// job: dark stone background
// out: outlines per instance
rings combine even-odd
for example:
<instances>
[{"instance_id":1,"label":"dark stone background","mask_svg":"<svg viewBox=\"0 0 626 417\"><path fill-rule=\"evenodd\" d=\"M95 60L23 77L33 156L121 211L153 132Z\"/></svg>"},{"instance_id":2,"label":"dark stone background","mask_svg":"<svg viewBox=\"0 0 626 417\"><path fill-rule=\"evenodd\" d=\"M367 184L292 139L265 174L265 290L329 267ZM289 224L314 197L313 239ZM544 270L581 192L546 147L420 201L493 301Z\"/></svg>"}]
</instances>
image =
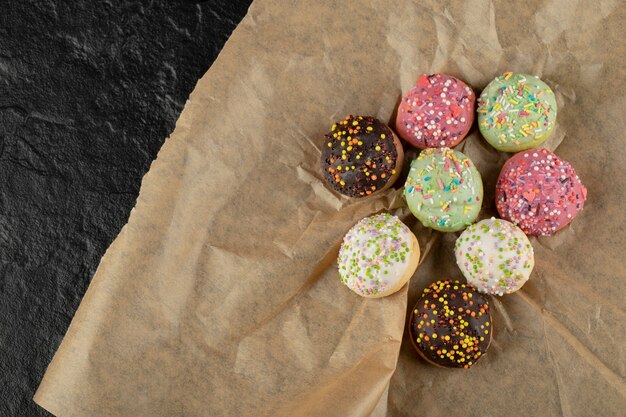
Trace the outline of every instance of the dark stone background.
<instances>
[{"instance_id":1,"label":"dark stone background","mask_svg":"<svg viewBox=\"0 0 626 417\"><path fill-rule=\"evenodd\" d=\"M0 0L0 416L50 416L31 400L45 370L59 344L104 252L126 222L138 194L141 180L165 139L173 129L185 102L196 82L208 69L232 31L245 14L251 0L191 1Z\"/></svg>"}]
</instances>

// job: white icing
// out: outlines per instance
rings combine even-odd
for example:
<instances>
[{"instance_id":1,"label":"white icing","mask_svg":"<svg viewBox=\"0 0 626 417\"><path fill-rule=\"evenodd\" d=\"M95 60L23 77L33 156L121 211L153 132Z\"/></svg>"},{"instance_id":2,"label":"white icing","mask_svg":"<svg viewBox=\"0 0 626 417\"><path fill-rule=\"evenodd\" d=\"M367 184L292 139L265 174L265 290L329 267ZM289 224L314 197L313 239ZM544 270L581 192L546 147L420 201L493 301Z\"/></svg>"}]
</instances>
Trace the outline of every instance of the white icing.
<instances>
[{"instance_id":1,"label":"white icing","mask_svg":"<svg viewBox=\"0 0 626 417\"><path fill-rule=\"evenodd\" d=\"M506 220L492 218L487 220L483 220L468 227L458 238L455 245L455 252L457 264L469 283L477 288L480 292L500 295L514 292L520 289L529 278L534 265L534 256L533 249L528 239L521 229Z\"/></svg>"},{"instance_id":2,"label":"white icing","mask_svg":"<svg viewBox=\"0 0 626 417\"><path fill-rule=\"evenodd\" d=\"M343 283L356 293L363 296L379 296L397 286L407 270L413 250L412 233L397 217L387 213L364 218L355 225L345 236L338 257L339 272Z\"/></svg>"}]
</instances>

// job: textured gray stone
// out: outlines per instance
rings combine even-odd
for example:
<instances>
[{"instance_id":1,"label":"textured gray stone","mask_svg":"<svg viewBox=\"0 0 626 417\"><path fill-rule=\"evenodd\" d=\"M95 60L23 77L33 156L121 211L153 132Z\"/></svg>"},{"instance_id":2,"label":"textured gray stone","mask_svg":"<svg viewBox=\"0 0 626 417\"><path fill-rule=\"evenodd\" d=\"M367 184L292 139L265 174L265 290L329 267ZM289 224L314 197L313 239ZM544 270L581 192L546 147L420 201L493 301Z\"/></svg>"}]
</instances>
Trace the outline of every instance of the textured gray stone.
<instances>
[{"instance_id":1,"label":"textured gray stone","mask_svg":"<svg viewBox=\"0 0 626 417\"><path fill-rule=\"evenodd\" d=\"M59 344L104 252L126 221L137 196L141 180L164 140L172 130L184 103L199 77L208 69L231 32L244 15L251 0L194 1L120 1L2 0L0 8L0 416L43 416L48 414L32 402L32 396L47 366Z\"/></svg>"}]
</instances>

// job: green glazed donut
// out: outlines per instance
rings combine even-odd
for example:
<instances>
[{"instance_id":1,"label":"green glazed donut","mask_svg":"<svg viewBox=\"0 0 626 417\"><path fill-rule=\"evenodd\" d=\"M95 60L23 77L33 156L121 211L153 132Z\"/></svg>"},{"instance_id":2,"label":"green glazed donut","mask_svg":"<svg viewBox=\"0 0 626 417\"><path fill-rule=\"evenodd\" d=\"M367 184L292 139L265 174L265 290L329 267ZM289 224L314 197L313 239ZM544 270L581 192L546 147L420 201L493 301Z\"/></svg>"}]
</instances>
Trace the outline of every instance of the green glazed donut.
<instances>
[{"instance_id":1,"label":"green glazed donut","mask_svg":"<svg viewBox=\"0 0 626 417\"><path fill-rule=\"evenodd\" d=\"M418 157L412 162L409 174L405 184L404 195L410 210L425 226L444 232L452 232L461 230L473 223L479 214L482 202L483 190L481 176L469 158L460 152L447 148L430 148L421 152Z\"/></svg>"},{"instance_id":2,"label":"green glazed donut","mask_svg":"<svg viewBox=\"0 0 626 417\"><path fill-rule=\"evenodd\" d=\"M555 95L548 85L535 76L508 72L492 80L483 91L478 101L478 123L481 134L497 150L507 152L516 152L536 147L544 142L550 135L554 129L557 113L557 108Z\"/></svg>"}]
</instances>

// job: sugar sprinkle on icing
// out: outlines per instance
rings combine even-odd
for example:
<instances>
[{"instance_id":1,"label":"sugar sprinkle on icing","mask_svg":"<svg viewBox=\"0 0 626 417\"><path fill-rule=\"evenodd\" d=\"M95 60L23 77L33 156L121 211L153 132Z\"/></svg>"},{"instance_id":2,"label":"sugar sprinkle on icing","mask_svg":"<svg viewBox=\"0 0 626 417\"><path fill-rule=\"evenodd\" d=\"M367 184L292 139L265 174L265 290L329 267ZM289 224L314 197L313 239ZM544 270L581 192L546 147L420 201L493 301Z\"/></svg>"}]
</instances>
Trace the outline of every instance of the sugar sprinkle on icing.
<instances>
[{"instance_id":1,"label":"sugar sprinkle on icing","mask_svg":"<svg viewBox=\"0 0 626 417\"><path fill-rule=\"evenodd\" d=\"M587 194L587 190L582 184L573 167L566 161L546 149L540 148L535 148L517 153L506 162L501 171L496 186L496 206L501 217L518 225L526 234L538 236L545 235L551 235L569 224L583 207Z\"/></svg>"},{"instance_id":2,"label":"sugar sprinkle on icing","mask_svg":"<svg viewBox=\"0 0 626 417\"><path fill-rule=\"evenodd\" d=\"M405 94L399 106L396 127L398 132L402 138L421 148L438 147L451 147L457 145L467 134L473 122L476 97L472 89L463 82L454 77L444 74L420 75L416 85Z\"/></svg>"},{"instance_id":3,"label":"sugar sprinkle on icing","mask_svg":"<svg viewBox=\"0 0 626 417\"><path fill-rule=\"evenodd\" d=\"M513 152L538 146L548 138L554 128L557 112L556 99L553 90L537 77L525 74L508 72L495 78L483 91L478 101L478 123L481 133L490 144L499 150Z\"/></svg>"},{"instance_id":4,"label":"sugar sprinkle on icing","mask_svg":"<svg viewBox=\"0 0 626 417\"><path fill-rule=\"evenodd\" d=\"M337 260L341 282L358 294L366 296L374 296L393 288L403 276L408 266L412 248L411 233L407 226L396 217L388 213L384 213L364 218L357 223L344 237Z\"/></svg>"},{"instance_id":5,"label":"sugar sprinkle on icing","mask_svg":"<svg viewBox=\"0 0 626 417\"><path fill-rule=\"evenodd\" d=\"M368 196L384 188L396 173L398 155L393 133L387 125L370 116L357 116L349 115L343 120L332 125L330 133L325 135L321 159L322 174L333 189L345 195L358 198Z\"/></svg>"},{"instance_id":6,"label":"sugar sprinkle on icing","mask_svg":"<svg viewBox=\"0 0 626 417\"><path fill-rule=\"evenodd\" d=\"M477 217L481 207L483 192L482 181L480 175L469 158L457 151L447 148L430 148L421 152L416 160L412 162L410 172L405 184L404 195L411 211L425 226L444 231L455 231L460 230L473 222Z\"/></svg>"},{"instance_id":7,"label":"sugar sprinkle on icing","mask_svg":"<svg viewBox=\"0 0 626 417\"><path fill-rule=\"evenodd\" d=\"M456 261L467 281L481 292L491 294L502 295L506 293L511 293L520 289L529 278L534 265L534 253L531 243L521 229L506 220L493 218L480 221L470 226L460 235L455 244Z\"/></svg>"},{"instance_id":8,"label":"sugar sprinkle on icing","mask_svg":"<svg viewBox=\"0 0 626 417\"><path fill-rule=\"evenodd\" d=\"M426 358L437 365L453 368L469 368L487 352L492 336L492 323L488 302L473 286L455 281L447 280L435 282L426 288L414 308L410 326L413 343Z\"/></svg>"}]
</instances>

